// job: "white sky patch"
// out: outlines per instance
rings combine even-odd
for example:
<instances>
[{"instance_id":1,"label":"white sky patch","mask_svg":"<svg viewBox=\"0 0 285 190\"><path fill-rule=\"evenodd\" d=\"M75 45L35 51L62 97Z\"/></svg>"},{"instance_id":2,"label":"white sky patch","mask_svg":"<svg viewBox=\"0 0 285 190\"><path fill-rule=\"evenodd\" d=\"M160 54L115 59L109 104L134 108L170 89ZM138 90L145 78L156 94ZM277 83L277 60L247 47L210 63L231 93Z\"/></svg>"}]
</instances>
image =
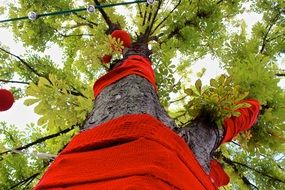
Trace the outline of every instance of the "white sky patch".
<instances>
[{"instance_id":1,"label":"white sky patch","mask_svg":"<svg viewBox=\"0 0 285 190\"><path fill-rule=\"evenodd\" d=\"M238 15L237 14L237 19L240 19L245 21L247 25L247 27L246 31L249 36L251 35L251 31L254 25L255 24L260 21L262 20L263 15L261 14L250 12L245 12L245 13Z\"/></svg>"},{"instance_id":2,"label":"white sky patch","mask_svg":"<svg viewBox=\"0 0 285 190\"><path fill-rule=\"evenodd\" d=\"M58 66L60 67L58 68L63 68L64 64L64 57L62 48L60 48L57 44L51 43L42 55L46 55L50 56L51 60Z\"/></svg>"},{"instance_id":3,"label":"white sky patch","mask_svg":"<svg viewBox=\"0 0 285 190\"><path fill-rule=\"evenodd\" d=\"M210 55L209 54L204 57L204 58L197 61L191 66L191 70L192 69L194 73L200 72L205 68L206 70L202 77L200 78L201 80L203 82L203 86L206 85L208 85L210 83L210 79L222 74L225 73L225 69L224 71L219 65L219 60L215 59ZM196 75L194 74L190 75L190 76L192 83L196 81L199 77Z\"/></svg>"},{"instance_id":4,"label":"white sky patch","mask_svg":"<svg viewBox=\"0 0 285 190\"><path fill-rule=\"evenodd\" d=\"M37 121L39 118L40 117L33 112L34 106L30 106L28 107L23 105L24 99L22 99L14 102L13 106L8 110L4 112L0 112L0 121L4 121L8 123L9 124L17 126L15 127L23 128L28 124L33 123L37 123Z\"/></svg>"},{"instance_id":5,"label":"white sky patch","mask_svg":"<svg viewBox=\"0 0 285 190\"><path fill-rule=\"evenodd\" d=\"M9 47L9 51L14 54L18 55L22 54L26 51L21 42L16 42L13 36L11 29L3 28L0 28L0 45L8 46ZM1 24L0 26L1 27Z\"/></svg>"}]
</instances>

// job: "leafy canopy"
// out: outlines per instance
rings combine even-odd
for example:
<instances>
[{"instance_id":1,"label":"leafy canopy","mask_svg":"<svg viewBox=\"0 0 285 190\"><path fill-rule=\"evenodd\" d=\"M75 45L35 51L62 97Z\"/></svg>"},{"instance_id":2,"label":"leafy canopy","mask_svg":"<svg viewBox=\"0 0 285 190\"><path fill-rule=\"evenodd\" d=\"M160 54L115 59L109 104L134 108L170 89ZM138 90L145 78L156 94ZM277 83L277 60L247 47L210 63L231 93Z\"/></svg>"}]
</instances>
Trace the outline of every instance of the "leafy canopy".
<instances>
[{"instance_id":1,"label":"leafy canopy","mask_svg":"<svg viewBox=\"0 0 285 190\"><path fill-rule=\"evenodd\" d=\"M234 142L220 148L217 158L222 161L231 177L231 183L224 189L282 189L285 184L285 140L284 136L285 122L285 92L278 84L285 75L279 64L284 64L285 40L285 3L281 0L263 0L257 1L235 0L192 0L188 1L178 0L159 0L153 5L137 4L116 8L108 8L104 9L109 19L131 33L134 42L141 34L148 33L149 44L153 52L152 58L161 102L180 127L193 119L204 109L211 113L213 122L221 126L224 118L233 115L238 115L236 102L244 98L257 98L262 104L261 115L253 129L242 134ZM0 189L30 189L37 181L48 164L78 130L80 126L92 108L92 85L97 78L106 72L106 66L101 63L102 55L111 53L109 42L113 40L106 33L108 26L98 10L94 15L83 12L60 16L45 17L35 21L25 20L0 25L12 30L16 41L22 43L28 51L22 55L16 55L9 51L7 44L0 44L0 84L4 87L11 86L17 98L28 97L25 102L27 106L36 105L35 112L41 116L37 124L30 124L24 130L4 123L0 123ZM19 0L0 7L1 14L16 17L25 16L30 10L40 13L77 8L80 3L86 5L97 1L57 1ZM225 74L213 77L207 86L201 80L193 81L189 80L195 73L190 69L194 63L209 55L219 62L219 66L224 69ZM56 65L51 57L45 56L42 52L52 46L59 46L64 55L61 65ZM260 14L263 18L253 26L250 33L244 21L237 19L243 13ZM6 81L19 80L25 85L17 85ZM113 0L100 3L117 3L123 1ZM213 63L208 62L206 72L211 69ZM204 70L198 75L203 76Z\"/></svg>"}]
</instances>

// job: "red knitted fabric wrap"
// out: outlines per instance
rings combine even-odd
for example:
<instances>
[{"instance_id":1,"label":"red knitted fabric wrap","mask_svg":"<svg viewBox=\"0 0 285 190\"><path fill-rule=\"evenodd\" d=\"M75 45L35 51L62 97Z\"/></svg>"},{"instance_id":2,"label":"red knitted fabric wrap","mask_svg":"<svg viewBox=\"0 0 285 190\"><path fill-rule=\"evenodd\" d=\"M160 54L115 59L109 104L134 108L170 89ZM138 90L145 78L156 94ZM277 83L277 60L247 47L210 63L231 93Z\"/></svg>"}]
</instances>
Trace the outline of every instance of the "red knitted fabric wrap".
<instances>
[{"instance_id":1,"label":"red knitted fabric wrap","mask_svg":"<svg viewBox=\"0 0 285 190\"><path fill-rule=\"evenodd\" d=\"M251 107L238 109L239 112L241 113L239 117L234 117L228 118L224 120L224 131L225 129L224 137L222 141L222 143L228 142L230 141L241 132L250 129L255 123L257 119L259 112L260 105L258 101L253 99L249 99L241 101L241 103L247 103L251 105ZM211 170L209 176L212 181L217 188L221 186L227 185L229 182L229 177L225 172L219 162L215 160L212 160L210 164Z\"/></svg>"},{"instance_id":2,"label":"red knitted fabric wrap","mask_svg":"<svg viewBox=\"0 0 285 190\"><path fill-rule=\"evenodd\" d=\"M244 100L240 103L247 103L251 105L251 107L247 108L242 108L237 110L240 112L240 116L238 117L234 117L228 118L224 120L224 126L225 132L224 137L222 141L222 143L227 142L229 142L236 136L241 132L249 129L254 125L257 120L258 114L259 114L260 104L257 100L253 99L246 99L248 100Z\"/></svg>"},{"instance_id":3,"label":"red knitted fabric wrap","mask_svg":"<svg viewBox=\"0 0 285 190\"><path fill-rule=\"evenodd\" d=\"M217 188L223 186L227 185L229 183L230 179L226 172L224 170L220 163L216 160L211 160L210 165L211 170L209 175L211 180Z\"/></svg>"},{"instance_id":4,"label":"red knitted fabric wrap","mask_svg":"<svg viewBox=\"0 0 285 190\"><path fill-rule=\"evenodd\" d=\"M224 120L224 137L222 141L222 143L228 142L230 141L241 132L249 129L253 126L257 119L259 112L260 105L258 101L253 99L249 99L241 101L241 103L247 103L251 105L251 107L238 109L239 112L241 113L239 117L234 117L228 118ZM230 179L218 161L214 160L212 160L210 164L211 170L209 176L212 181L217 188L228 184Z\"/></svg>"},{"instance_id":5,"label":"red knitted fabric wrap","mask_svg":"<svg viewBox=\"0 0 285 190\"><path fill-rule=\"evenodd\" d=\"M155 82L155 79L154 72L151 66L151 62L147 59L141 56L135 55L131 56L130 56L125 60L124 60L122 64L116 68L106 74L100 78L96 81L93 87L94 96L95 96L99 95L102 90L109 85L129 75L135 74L145 78L146 79L152 84L156 91L157 89Z\"/></svg>"},{"instance_id":6,"label":"red knitted fabric wrap","mask_svg":"<svg viewBox=\"0 0 285 190\"><path fill-rule=\"evenodd\" d=\"M170 190L174 189L187 190L214 190L216 189L207 175L196 160L194 155L185 142L177 135L157 119L147 114L136 114L132 115L126 115L112 120L81 133L73 138L69 144L50 166L34 190L63 190L61 189L76 190L94 189L103 190Z\"/></svg>"}]
</instances>

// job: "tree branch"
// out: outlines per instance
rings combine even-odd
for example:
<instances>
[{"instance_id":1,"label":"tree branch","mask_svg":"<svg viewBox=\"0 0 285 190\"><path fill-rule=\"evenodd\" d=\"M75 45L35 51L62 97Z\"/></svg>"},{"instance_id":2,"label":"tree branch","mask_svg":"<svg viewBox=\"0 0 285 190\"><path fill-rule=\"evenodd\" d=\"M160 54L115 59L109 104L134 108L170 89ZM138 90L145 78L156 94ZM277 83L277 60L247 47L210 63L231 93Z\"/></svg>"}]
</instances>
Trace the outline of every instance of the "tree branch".
<instances>
[{"instance_id":1,"label":"tree branch","mask_svg":"<svg viewBox=\"0 0 285 190\"><path fill-rule=\"evenodd\" d=\"M17 59L29 70L33 72L36 76L45 78L46 79L52 84L52 83L47 75L41 74L38 72L32 67L23 59L21 57L14 54L0 47L0 51L1 50L6 53ZM86 98L88 98L84 96L81 92L77 90L73 87L71 85L72 89L73 90L67 91L73 95L77 96L81 96Z\"/></svg>"},{"instance_id":2,"label":"tree branch","mask_svg":"<svg viewBox=\"0 0 285 190\"><path fill-rule=\"evenodd\" d=\"M181 114L176 116L177 117L175 117L171 119L177 120L181 117L185 116L187 113L186 111L182 111L182 113Z\"/></svg>"},{"instance_id":3,"label":"tree branch","mask_svg":"<svg viewBox=\"0 0 285 190\"><path fill-rule=\"evenodd\" d=\"M24 185L23 189L27 189L27 188L37 177L38 176L34 176L34 177L29 179L29 181L27 181L25 187Z\"/></svg>"},{"instance_id":4,"label":"tree branch","mask_svg":"<svg viewBox=\"0 0 285 190\"><path fill-rule=\"evenodd\" d=\"M115 30L120 28L119 24L114 24L110 19L105 11L100 6L100 4L98 0L94 0L94 3L98 6L100 7L98 9L109 28L109 31L108 29L107 34L109 34L113 32Z\"/></svg>"},{"instance_id":5,"label":"tree branch","mask_svg":"<svg viewBox=\"0 0 285 190\"><path fill-rule=\"evenodd\" d=\"M73 14L77 16L79 18L89 23L87 25L91 28L93 28L93 26L98 26L98 24L92 21L91 21L83 16L78 14L79 13L74 12Z\"/></svg>"},{"instance_id":6,"label":"tree branch","mask_svg":"<svg viewBox=\"0 0 285 190\"><path fill-rule=\"evenodd\" d=\"M144 26L146 22L147 10L147 9L149 5L147 3L143 17L142 27L143 26Z\"/></svg>"},{"instance_id":7,"label":"tree branch","mask_svg":"<svg viewBox=\"0 0 285 190\"><path fill-rule=\"evenodd\" d=\"M284 41L285 33L280 33L282 34L279 34L271 38L267 39L268 42L275 40L279 38L283 39Z\"/></svg>"},{"instance_id":8,"label":"tree branch","mask_svg":"<svg viewBox=\"0 0 285 190\"><path fill-rule=\"evenodd\" d=\"M267 29L266 33L265 34L262 39L262 44L261 48L259 52L260 54L264 53L267 41L267 38L272 28L276 23L276 20L277 22L279 15L280 17L280 13L276 14L274 18L273 18L271 23L266 27Z\"/></svg>"},{"instance_id":9,"label":"tree branch","mask_svg":"<svg viewBox=\"0 0 285 190\"><path fill-rule=\"evenodd\" d=\"M248 186L251 186L255 188L255 189L259 189L259 188L250 182L243 174L239 173L239 171L234 162L231 160L227 158L223 155L221 155L223 160L233 168L236 173L240 176L244 183L245 184Z\"/></svg>"},{"instance_id":10,"label":"tree branch","mask_svg":"<svg viewBox=\"0 0 285 190\"><path fill-rule=\"evenodd\" d=\"M77 37L90 36L94 36L96 35L90 34L76 34L68 35L60 33L59 34L59 35L65 38L72 37Z\"/></svg>"},{"instance_id":11,"label":"tree branch","mask_svg":"<svg viewBox=\"0 0 285 190\"><path fill-rule=\"evenodd\" d=\"M170 101L169 104L170 104L184 100L186 97L188 97L188 96L184 96L180 98L175 100Z\"/></svg>"},{"instance_id":12,"label":"tree branch","mask_svg":"<svg viewBox=\"0 0 285 190\"><path fill-rule=\"evenodd\" d=\"M180 4L181 4L182 0L179 0L179 1L176 5L169 13L161 22L157 25L151 33L152 34L166 21L169 17L177 8Z\"/></svg>"},{"instance_id":13,"label":"tree branch","mask_svg":"<svg viewBox=\"0 0 285 190\"><path fill-rule=\"evenodd\" d=\"M74 25L61 27L61 29L69 29L67 30L72 29L73 29L81 27L86 26L90 27L90 24L86 23L77 23ZM55 27L54 30L57 30ZM93 27L92 24L91 26Z\"/></svg>"},{"instance_id":14,"label":"tree branch","mask_svg":"<svg viewBox=\"0 0 285 190\"><path fill-rule=\"evenodd\" d=\"M153 17L152 18L150 25L149 25L147 30L146 31L145 36L146 34L146 39L148 39L151 33L153 27L156 20L157 14L158 16L159 9L160 9L162 4L162 0L159 0L157 9L156 10ZM148 21L150 21L152 15L150 14L153 12L150 12L149 19Z\"/></svg>"},{"instance_id":15,"label":"tree branch","mask_svg":"<svg viewBox=\"0 0 285 190\"><path fill-rule=\"evenodd\" d=\"M44 77L43 75L39 73L33 68L24 60L20 57L0 47L0 50L8 54L17 59L27 68L29 68L27 69L33 72L33 73L39 77Z\"/></svg>"},{"instance_id":16,"label":"tree branch","mask_svg":"<svg viewBox=\"0 0 285 190\"><path fill-rule=\"evenodd\" d=\"M180 32L185 26L191 26L189 25L196 26L198 25L191 20L186 20L184 24L180 26L176 26L173 31L169 33L167 37L162 43L163 43L168 40L172 38L172 37L177 35L181 35ZM159 36L162 36L162 34L159 34Z\"/></svg>"},{"instance_id":17,"label":"tree branch","mask_svg":"<svg viewBox=\"0 0 285 190\"><path fill-rule=\"evenodd\" d=\"M0 82L7 83L15 83L28 85L30 83L28 82L20 81L8 80L0 79Z\"/></svg>"},{"instance_id":18,"label":"tree branch","mask_svg":"<svg viewBox=\"0 0 285 190\"><path fill-rule=\"evenodd\" d=\"M31 176L26 178L27 179L24 179L18 183L9 188L9 189L13 189L21 185L23 185L27 183L29 184L30 183L39 175L41 174L39 173L39 172L32 175Z\"/></svg>"},{"instance_id":19,"label":"tree branch","mask_svg":"<svg viewBox=\"0 0 285 190\"><path fill-rule=\"evenodd\" d=\"M223 2L225 0L220 0L215 4L219 4Z\"/></svg>"},{"instance_id":20,"label":"tree branch","mask_svg":"<svg viewBox=\"0 0 285 190\"><path fill-rule=\"evenodd\" d=\"M285 77L285 73L279 73L275 74L275 76L281 77Z\"/></svg>"},{"instance_id":21,"label":"tree branch","mask_svg":"<svg viewBox=\"0 0 285 190\"><path fill-rule=\"evenodd\" d=\"M39 174L40 176L40 173L36 173L32 175L25 179L21 181L9 188L9 190L14 189L19 186L23 185L27 183L27 185L26 186L30 184Z\"/></svg>"},{"instance_id":22,"label":"tree branch","mask_svg":"<svg viewBox=\"0 0 285 190\"><path fill-rule=\"evenodd\" d=\"M140 17L143 18L142 11L142 10L139 3L137 3L138 8Z\"/></svg>"},{"instance_id":23,"label":"tree branch","mask_svg":"<svg viewBox=\"0 0 285 190\"><path fill-rule=\"evenodd\" d=\"M223 155L222 154L222 159L227 163L231 165L239 165L246 168L251 170L273 180L276 181L283 183L285 183L285 181L276 177L274 177L264 172L258 170L247 165L246 164L235 161L232 160L228 158Z\"/></svg>"},{"instance_id":24,"label":"tree branch","mask_svg":"<svg viewBox=\"0 0 285 190\"><path fill-rule=\"evenodd\" d=\"M51 139L57 137L70 131L74 129L76 129L74 128L78 126L77 125L73 125L73 126L64 130L60 131L60 132L45 136L34 141L23 146L15 148L14 149L5 151L0 153L0 156L8 153L14 152L16 149L16 151L20 151L28 148L36 144L42 143L43 142L49 139Z\"/></svg>"}]
</instances>

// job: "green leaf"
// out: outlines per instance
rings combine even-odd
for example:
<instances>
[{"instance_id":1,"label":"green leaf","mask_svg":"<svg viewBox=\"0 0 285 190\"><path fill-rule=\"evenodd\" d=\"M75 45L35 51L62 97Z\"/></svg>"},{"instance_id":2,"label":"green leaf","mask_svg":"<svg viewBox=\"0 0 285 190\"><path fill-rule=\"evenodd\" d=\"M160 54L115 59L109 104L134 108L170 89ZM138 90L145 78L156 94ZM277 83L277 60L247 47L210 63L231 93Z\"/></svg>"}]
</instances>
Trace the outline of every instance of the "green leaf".
<instances>
[{"instance_id":1,"label":"green leaf","mask_svg":"<svg viewBox=\"0 0 285 190\"><path fill-rule=\"evenodd\" d=\"M211 79L210 81L210 85L214 87L218 87L219 85L219 84L215 79Z\"/></svg>"},{"instance_id":2,"label":"green leaf","mask_svg":"<svg viewBox=\"0 0 285 190\"><path fill-rule=\"evenodd\" d=\"M185 89L184 91L187 95L191 96L195 95L195 92L190 88Z\"/></svg>"},{"instance_id":3,"label":"green leaf","mask_svg":"<svg viewBox=\"0 0 285 190\"><path fill-rule=\"evenodd\" d=\"M202 86L202 82L200 79L196 80L195 85L195 86L199 94L200 93L201 95Z\"/></svg>"},{"instance_id":4,"label":"green leaf","mask_svg":"<svg viewBox=\"0 0 285 190\"><path fill-rule=\"evenodd\" d=\"M29 98L31 99L26 99L24 102L25 105L28 106L32 105L40 101L40 99L34 98Z\"/></svg>"}]
</instances>

